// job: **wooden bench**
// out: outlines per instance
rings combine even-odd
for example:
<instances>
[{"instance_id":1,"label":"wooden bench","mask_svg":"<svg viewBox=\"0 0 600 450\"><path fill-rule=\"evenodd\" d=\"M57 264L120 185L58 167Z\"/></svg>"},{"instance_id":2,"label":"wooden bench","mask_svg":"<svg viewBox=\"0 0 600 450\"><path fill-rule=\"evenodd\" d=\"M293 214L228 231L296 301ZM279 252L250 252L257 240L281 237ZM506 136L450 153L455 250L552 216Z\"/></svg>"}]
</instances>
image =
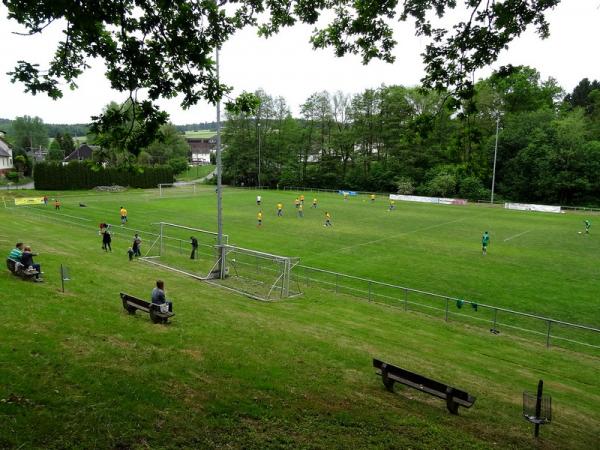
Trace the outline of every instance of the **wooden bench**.
<instances>
[{"instance_id":1,"label":"wooden bench","mask_svg":"<svg viewBox=\"0 0 600 450\"><path fill-rule=\"evenodd\" d=\"M381 361L373 358L373 366L379 370L384 385L388 391L394 392L393 385L397 382L445 400L448 411L457 416L459 406L470 408L474 403L476 398L463 391L423 376Z\"/></svg>"},{"instance_id":2,"label":"wooden bench","mask_svg":"<svg viewBox=\"0 0 600 450\"><path fill-rule=\"evenodd\" d=\"M26 280L32 279L40 273L36 270L27 268L20 262L10 258L6 258L6 264L9 271L16 276L20 277Z\"/></svg>"},{"instance_id":3,"label":"wooden bench","mask_svg":"<svg viewBox=\"0 0 600 450\"><path fill-rule=\"evenodd\" d=\"M148 313L153 323L167 323L169 318L175 315L172 311L166 312L162 312L160 307L161 305L156 304L134 297L125 293L120 293L120 295L124 309L130 314L135 314L137 310L139 310Z\"/></svg>"}]
</instances>

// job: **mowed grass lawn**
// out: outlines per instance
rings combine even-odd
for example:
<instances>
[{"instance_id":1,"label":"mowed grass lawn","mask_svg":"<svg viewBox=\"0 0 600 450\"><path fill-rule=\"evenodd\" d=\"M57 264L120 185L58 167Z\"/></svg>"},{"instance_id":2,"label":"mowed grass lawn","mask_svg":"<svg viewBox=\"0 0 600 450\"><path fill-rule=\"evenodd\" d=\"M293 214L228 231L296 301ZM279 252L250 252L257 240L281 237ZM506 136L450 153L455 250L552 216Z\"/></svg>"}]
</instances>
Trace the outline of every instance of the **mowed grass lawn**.
<instances>
[{"instance_id":1,"label":"mowed grass lawn","mask_svg":"<svg viewBox=\"0 0 600 450\"><path fill-rule=\"evenodd\" d=\"M101 252L97 224L103 220L117 225L119 205L128 207L131 228L150 231L159 219L214 231L215 189L207 189L195 197L159 199L155 191L135 191L119 194L59 194L64 206L60 212L42 208L0 209L0 247L7 253L18 239L32 244L46 273L46 284L25 283L4 271L0 278L5 317L0 326L0 424L0 447L45 448L135 448L218 447L251 448L530 448L535 445L529 424L521 418L522 390L534 390L540 377L553 397L554 423L542 429L541 448L595 448L599 438L600 409L599 360L594 355L538 345L515 337L495 336L476 328L383 307L311 287L300 298L264 304L137 261L129 262L125 253L130 241L117 233L111 254ZM293 193L263 192L264 226L257 230L255 191L226 190L224 216L231 243L302 258L302 263L594 325L598 325L596 235L580 236L583 216L527 214L482 207L445 207L397 203L397 210L389 213L382 198L371 204L352 197L346 204L336 195L319 195L319 209L311 211L308 193L304 219L294 217ZM374 356L466 389L478 398L474 407L450 417L441 401L412 390L398 389L395 395L387 393L370 365ZM121 291L146 298L158 277L163 278L177 314L170 326L154 326L147 317L125 315L117 295ZM487 257L480 256L479 238L486 228L493 237ZM60 293L59 264L69 265L72 279ZM324 210L332 212L334 227L322 227ZM274 206L281 198L287 215L277 219Z\"/></svg>"},{"instance_id":2,"label":"mowed grass lawn","mask_svg":"<svg viewBox=\"0 0 600 450\"><path fill-rule=\"evenodd\" d=\"M216 166L208 164L206 165L199 165L187 168L188 170L176 176L177 181L190 181L199 179L204 177L208 175L214 171Z\"/></svg>"}]
</instances>

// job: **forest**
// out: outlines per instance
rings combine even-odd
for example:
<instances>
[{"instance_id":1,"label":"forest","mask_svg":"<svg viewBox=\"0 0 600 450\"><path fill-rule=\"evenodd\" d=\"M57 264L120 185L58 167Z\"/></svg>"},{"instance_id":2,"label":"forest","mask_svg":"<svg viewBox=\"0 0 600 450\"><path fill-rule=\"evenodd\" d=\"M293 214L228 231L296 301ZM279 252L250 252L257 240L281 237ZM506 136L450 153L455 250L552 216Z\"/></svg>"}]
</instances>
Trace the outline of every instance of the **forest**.
<instances>
[{"instance_id":1,"label":"forest","mask_svg":"<svg viewBox=\"0 0 600 450\"><path fill-rule=\"evenodd\" d=\"M489 199L492 182L497 137L495 192L497 200L549 203L565 205L600 205L600 82L583 78L571 93L566 93L553 78L542 79L538 70L525 66L505 66L476 82L470 95L459 98L443 91L429 90L420 87L382 86L356 94L316 92L301 105L300 117L294 118L284 97L274 98L264 91L257 91L262 103L255 114L229 113L223 133L224 153L224 182L234 185L254 186L259 184L266 187L298 186L454 197L476 200Z\"/></svg>"}]
</instances>

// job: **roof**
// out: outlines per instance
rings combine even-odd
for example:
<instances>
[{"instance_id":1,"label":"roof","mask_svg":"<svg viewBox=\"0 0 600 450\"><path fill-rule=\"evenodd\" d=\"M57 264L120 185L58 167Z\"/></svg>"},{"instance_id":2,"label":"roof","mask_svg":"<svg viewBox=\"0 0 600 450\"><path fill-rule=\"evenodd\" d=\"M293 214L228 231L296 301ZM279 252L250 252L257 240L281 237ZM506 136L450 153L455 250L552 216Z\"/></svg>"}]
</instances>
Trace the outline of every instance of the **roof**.
<instances>
[{"instance_id":1,"label":"roof","mask_svg":"<svg viewBox=\"0 0 600 450\"><path fill-rule=\"evenodd\" d=\"M82 144L76 149L66 157L64 159L65 162L81 160L87 160L92 158L92 154L93 150L90 146L86 144Z\"/></svg>"},{"instance_id":2,"label":"roof","mask_svg":"<svg viewBox=\"0 0 600 450\"><path fill-rule=\"evenodd\" d=\"M10 149L6 143L1 139L0 140L0 157L12 157L12 153Z\"/></svg>"}]
</instances>

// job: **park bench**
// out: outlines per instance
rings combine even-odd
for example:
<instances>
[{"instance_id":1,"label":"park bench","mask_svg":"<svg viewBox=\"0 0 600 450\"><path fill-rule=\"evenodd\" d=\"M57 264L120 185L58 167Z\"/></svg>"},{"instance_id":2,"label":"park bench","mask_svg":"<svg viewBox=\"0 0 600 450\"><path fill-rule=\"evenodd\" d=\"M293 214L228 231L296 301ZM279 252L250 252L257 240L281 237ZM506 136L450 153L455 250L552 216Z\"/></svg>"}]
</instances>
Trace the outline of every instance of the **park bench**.
<instances>
[{"instance_id":1,"label":"park bench","mask_svg":"<svg viewBox=\"0 0 600 450\"><path fill-rule=\"evenodd\" d=\"M395 366L373 358L373 366L380 370L380 374L385 387L389 392L394 392L393 388L395 381L418 390L440 398L446 400L446 406L450 413L457 415L459 406L470 408L474 403L476 398L463 391L426 377Z\"/></svg>"},{"instance_id":2,"label":"park bench","mask_svg":"<svg viewBox=\"0 0 600 450\"><path fill-rule=\"evenodd\" d=\"M20 262L10 258L6 258L6 264L9 271L16 276L20 277L26 280L30 280L38 275L38 271L32 268L27 268Z\"/></svg>"},{"instance_id":3,"label":"park bench","mask_svg":"<svg viewBox=\"0 0 600 450\"><path fill-rule=\"evenodd\" d=\"M130 314L135 314L137 310L139 310L148 313L153 323L167 323L169 318L175 315L172 311L165 312L161 311L161 305L155 304L132 296L125 293L120 293L120 295L124 309Z\"/></svg>"}]
</instances>

